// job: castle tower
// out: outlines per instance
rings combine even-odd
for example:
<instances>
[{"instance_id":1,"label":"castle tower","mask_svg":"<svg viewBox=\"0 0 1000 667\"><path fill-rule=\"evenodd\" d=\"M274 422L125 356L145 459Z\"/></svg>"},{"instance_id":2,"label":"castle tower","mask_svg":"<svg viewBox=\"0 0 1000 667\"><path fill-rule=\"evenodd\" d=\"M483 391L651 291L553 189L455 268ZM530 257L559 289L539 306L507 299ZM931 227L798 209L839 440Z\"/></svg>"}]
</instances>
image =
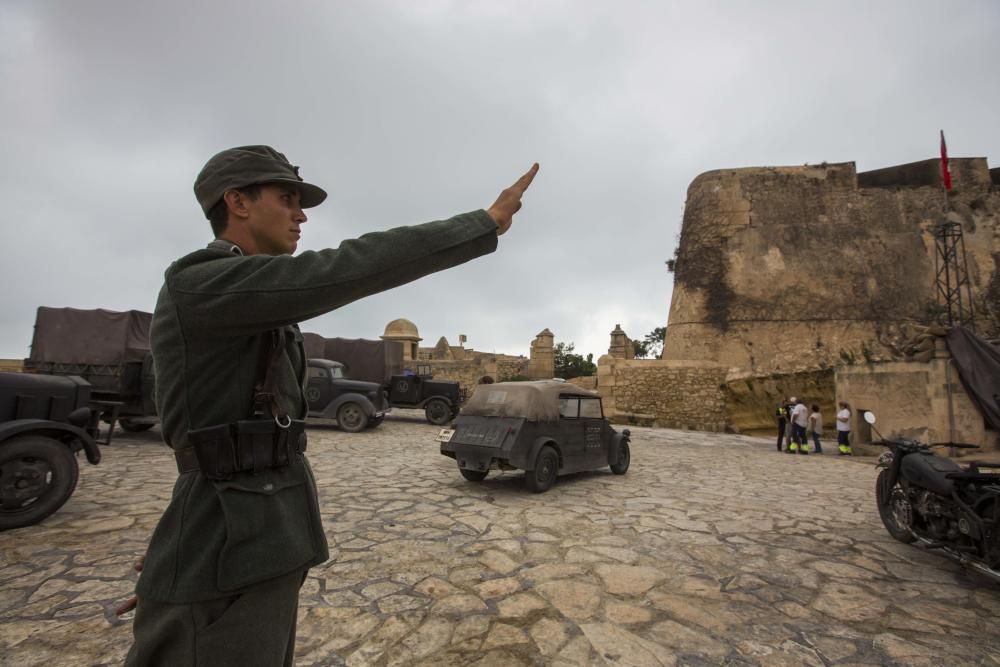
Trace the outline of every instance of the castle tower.
<instances>
[{"instance_id":1,"label":"castle tower","mask_svg":"<svg viewBox=\"0 0 1000 667\"><path fill-rule=\"evenodd\" d=\"M550 379L554 377L554 334L546 328L539 333L531 344L530 357L527 373L530 379Z\"/></svg>"},{"instance_id":2,"label":"castle tower","mask_svg":"<svg viewBox=\"0 0 1000 667\"><path fill-rule=\"evenodd\" d=\"M614 358L623 359L634 359L634 348L631 341L618 323L615 328L610 334L611 338L608 354Z\"/></svg>"},{"instance_id":3,"label":"castle tower","mask_svg":"<svg viewBox=\"0 0 1000 667\"><path fill-rule=\"evenodd\" d=\"M418 343L423 339L419 337L416 325L407 319L400 318L392 321L385 326L384 334L379 337L383 340L399 341L403 346L403 357L404 361L411 361L417 359Z\"/></svg>"},{"instance_id":4,"label":"castle tower","mask_svg":"<svg viewBox=\"0 0 1000 667\"><path fill-rule=\"evenodd\" d=\"M1000 199L985 158L953 158L950 162L955 187L946 198L941 182L940 162L935 159L857 174L854 163L726 169L703 173L689 185L674 277L674 284L662 359L712 362L752 376L795 372L878 360L892 356L892 342L910 322L929 322L935 305L934 244L932 229L951 212L962 220L970 275L980 277L972 292L986 292L996 277L994 227L1000 231Z\"/></svg>"}]
</instances>

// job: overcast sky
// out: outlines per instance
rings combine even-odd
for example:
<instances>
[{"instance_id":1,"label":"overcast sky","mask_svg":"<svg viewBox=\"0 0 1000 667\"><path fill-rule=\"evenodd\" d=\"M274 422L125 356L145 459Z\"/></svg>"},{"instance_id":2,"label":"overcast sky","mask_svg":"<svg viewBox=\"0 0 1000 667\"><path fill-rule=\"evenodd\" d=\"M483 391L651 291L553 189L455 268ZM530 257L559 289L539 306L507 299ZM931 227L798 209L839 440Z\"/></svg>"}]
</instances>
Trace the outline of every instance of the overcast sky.
<instances>
[{"instance_id":1,"label":"overcast sky","mask_svg":"<svg viewBox=\"0 0 1000 667\"><path fill-rule=\"evenodd\" d=\"M265 142L286 153L305 178L329 190L328 202L310 212L299 249L326 248L368 231L437 219L488 205L535 160L542 168L496 254L353 304L302 325L327 336L376 338L390 319L404 317L416 322L426 345L465 334L474 349L526 355L532 338L543 328L599 358L617 322L635 339L667 322L672 282L665 265L677 243L687 185L703 171L730 167L856 161L859 171L935 157L943 127L952 156L987 156L1000 167L1000 1L940 2L642 2L409 0L394 2L0 0L0 200L3 204L1 358L26 358L37 306L151 310L168 263L211 240L210 229L192 194L193 179L208 157L226 147Z\"/></svg>"}]
</instances>

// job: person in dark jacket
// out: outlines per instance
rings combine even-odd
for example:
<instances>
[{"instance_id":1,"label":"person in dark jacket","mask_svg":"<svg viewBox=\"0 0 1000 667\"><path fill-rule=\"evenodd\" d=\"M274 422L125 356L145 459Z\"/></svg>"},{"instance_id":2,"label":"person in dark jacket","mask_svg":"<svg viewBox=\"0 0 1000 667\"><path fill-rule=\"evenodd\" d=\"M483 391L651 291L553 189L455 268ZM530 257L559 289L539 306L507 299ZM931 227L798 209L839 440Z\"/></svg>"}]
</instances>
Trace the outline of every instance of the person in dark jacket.
<instances>
[{"instance_id":1,"label":"person in dark jacket","mask_svg":"<svg viewBox=\"0 0 1000 667\"><path fill-rule=\"evenodd\" d=\"M782 451L782 446L785 439L786 430L788 415L786 398L782 403L778 405L775 411L775 418L776 420L778 433L777 438L777 451Z\"/></svg>"},{"instance_id":2,"label":"person in dark jacket","mask_svg":"<svg viewBox=\"0 0 1000 667\"><path fill-rule=\"evenodd\" d=\"M371 234L343 242L339 248L295 253L306 216L304 211L327 198L324 190L303 180L286 157L269 146L246 146L222 151L210 159L196 179L194 192L217 237L207 247L180 258L167 269L151 325L157 404L164 440L173 449L179 472L171 500L151 538L138 581L134 639L126 665L292 665L299 591L308 569L327 560L328 552L313 474L306 456L303 338L296 324L360 299L495 251L499 236L507 231L538 168L537 163L488 208L438 221Z\"/></svg>"}]
</instances>

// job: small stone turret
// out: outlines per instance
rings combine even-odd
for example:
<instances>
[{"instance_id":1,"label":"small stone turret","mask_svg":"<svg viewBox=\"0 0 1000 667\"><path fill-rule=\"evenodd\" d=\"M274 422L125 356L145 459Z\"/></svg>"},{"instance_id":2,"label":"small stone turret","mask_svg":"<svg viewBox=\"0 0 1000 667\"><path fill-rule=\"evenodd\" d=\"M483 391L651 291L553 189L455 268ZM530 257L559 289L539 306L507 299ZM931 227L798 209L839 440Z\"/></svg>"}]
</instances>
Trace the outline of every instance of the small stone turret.
<instances>
[{"instance_id":1,"label":"small stone turret","mask_svg":"<svg viewBox=\"0 0 1000 667\"><path fill-rule=\"evenodd\" d=\"M634 359L634 348L631 341L618 323L615 328L610 334L611 338L608 354L613 357L619 359Z\"/></svg>"},{"instance_id":2,"label":"small stone turret","mask_svg":"<svg viewBox=\"0 0 1000 667\"><path fill-rule=\"evenodd\" d=\"M528 368L528 377L532 379L550 379L554 377L554 334L546 328L539 333L531 344L530 357Z\"/></svg>"}]
</instances>

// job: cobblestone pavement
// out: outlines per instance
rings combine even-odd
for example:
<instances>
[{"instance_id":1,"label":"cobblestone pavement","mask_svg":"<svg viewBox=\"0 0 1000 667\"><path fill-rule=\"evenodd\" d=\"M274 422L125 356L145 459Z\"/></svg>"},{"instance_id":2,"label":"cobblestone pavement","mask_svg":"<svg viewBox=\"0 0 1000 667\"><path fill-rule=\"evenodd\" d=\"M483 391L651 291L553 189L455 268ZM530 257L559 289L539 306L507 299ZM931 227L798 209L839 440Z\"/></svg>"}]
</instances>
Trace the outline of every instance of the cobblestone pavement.
<instances>
[{"instance_id":1,"label":"cobblestone pavement","mask_svg":"<svg viewBox=\"0 0 1000 667\"><path fill-rule=\"evenodd\" d=\"M873 461L778 454L770 441L738 436L633 428L632 469L623 477L604 470L563 478L543 496L526 492L519 474L493 474L483 483L466 482L434 442L435 429L406 411L394 414L377 430L352 436L325 425L311 428L309 453L318 477L332 560L312 571L302 590L297 653L298 665L1000 665L1000 588L970 575L938 555L891 541L873 509ZM131 641L129 619L118 621L111 611L133 588L130 564L139 555L170 493L175 474L156 432L118 437L98 467L81 464L81 482L67 506L41 525L0 534L0 665L89 665L121 662Z\"/></svg>"}]
</instances>

